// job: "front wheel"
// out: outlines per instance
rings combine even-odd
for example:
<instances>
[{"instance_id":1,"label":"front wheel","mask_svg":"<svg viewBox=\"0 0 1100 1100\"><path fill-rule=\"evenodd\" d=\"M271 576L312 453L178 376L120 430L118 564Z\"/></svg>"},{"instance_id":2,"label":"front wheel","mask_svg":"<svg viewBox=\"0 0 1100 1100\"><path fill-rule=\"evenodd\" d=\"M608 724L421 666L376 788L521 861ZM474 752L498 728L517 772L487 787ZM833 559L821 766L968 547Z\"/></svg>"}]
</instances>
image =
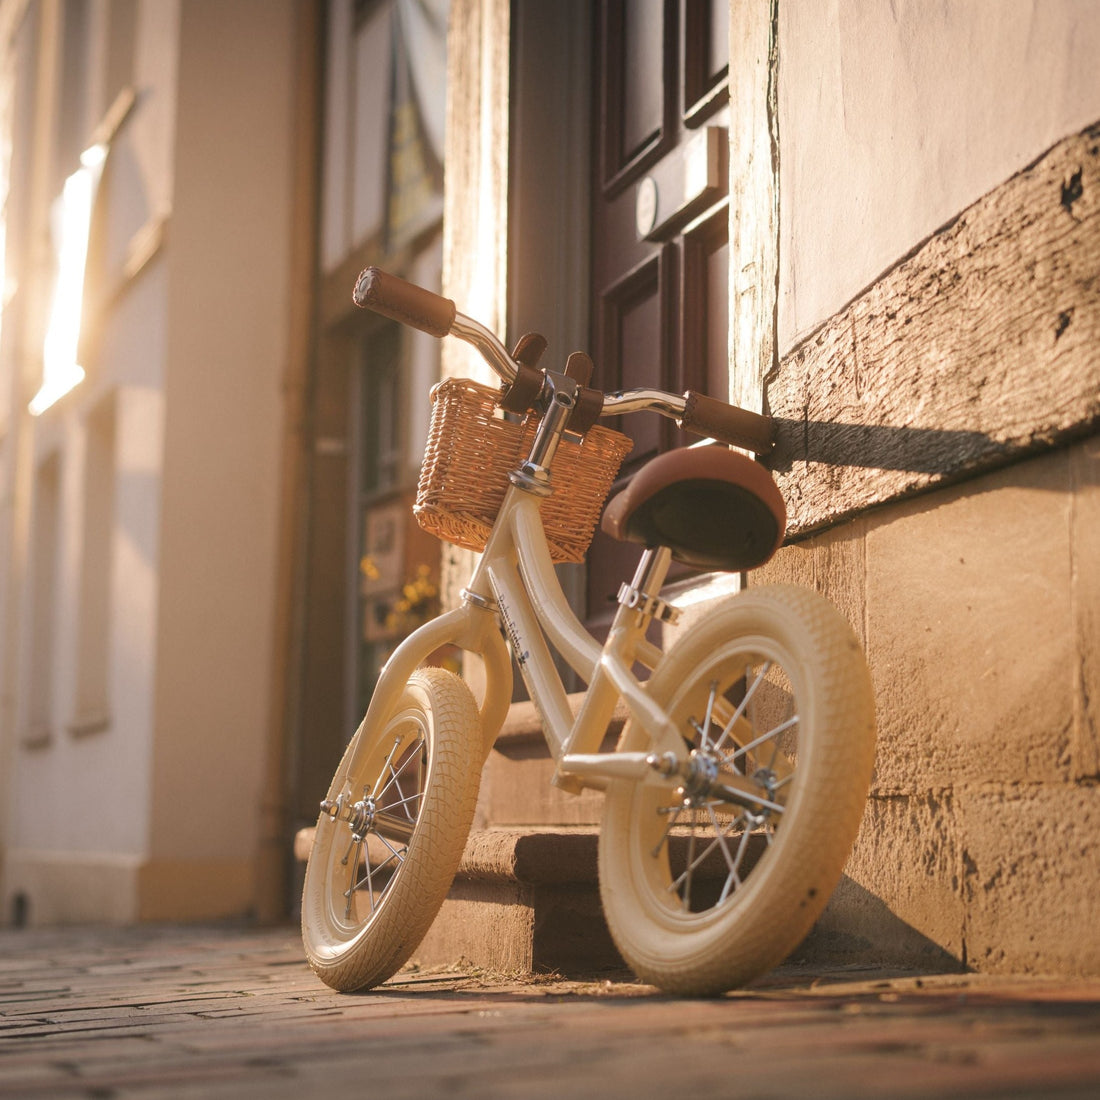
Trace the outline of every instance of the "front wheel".
<instances>
[{"instance_id":1,"label":"front wheel","mask_svg":"<svg viewBox=\"0 0 1100 1100\"><path fill-rule=\"evenodd\" d=\"M700 995L717 993L744 983L780 962L801 941L821 912L838 880L858 830L874 764L874 714L870 678L860 646L847 622L825 599L805 589L778 586L748 590L722 603L672 648L649 682L649 692L673 717L687 753L676 780L663 784L618 780L608 785L599 852L601 898L609 926L623 957L641 978L672 992ZM623 749L642 752L649 747L646 733L633 722L624 733Z\"/></svg>"},{"instance_id":2,"label":"front wheel","mask_svg":"<svg viewBox=\"0 0 1100 1100\"><path fill-rule=\"evenodd\" d=\"M480 722L474 698L462 679L443 669L426 668L415 671L387 721L373 730L361 725L346 750L322 807L305 876L302 906L302 938L310 965L326 985L345 992L376 985L394 974L420 943L441 906L455 874L473 818L482 763Z\"/></svg>"}]
</instances>

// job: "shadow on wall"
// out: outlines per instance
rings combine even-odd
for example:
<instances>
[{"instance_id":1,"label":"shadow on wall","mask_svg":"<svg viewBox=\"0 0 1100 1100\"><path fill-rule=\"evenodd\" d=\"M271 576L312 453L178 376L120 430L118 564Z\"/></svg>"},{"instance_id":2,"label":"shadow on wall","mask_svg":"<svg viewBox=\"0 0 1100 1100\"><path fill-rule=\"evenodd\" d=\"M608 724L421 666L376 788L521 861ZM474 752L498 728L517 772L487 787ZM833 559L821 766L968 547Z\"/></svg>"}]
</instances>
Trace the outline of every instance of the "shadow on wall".
<instances>
[{"instance_id":1,"label":"shadow on wall","mask_svg":"<svg viewBox=\"0 0 1100 1100\"><path fill-rule=\"evenodd\" d=\"M897 917L882 900L845 875L838 885L826 909L809 934L788 960L792 963L819 966L861 966L876 969L893 969L931 973L959 973L967 969L963 963L930 939Z\"/></svg>"},{"instance_id":2,"label":"shadow on wall","mask_svg":"<svg viewBox=\"0 0 1100 1100\"><path fill-rule=\"evenodd\" d=\"M790 470L794 461L813 462L844 466L937 474L947 474L980 462L998 461L1019 448L997 443L990 435L976 431L944 430L818 421L776 417L776 446L767 463L773 470L783 472Z\"/></svg>"},{"instance_id":3,"label":"shadow on wall","mask_svg":"<svg viewBox=\"0 0 1100 1100\"><path fill-rule=\"evenodd\" d=\"M973 431L884 426L775 417L776 433L775 448L765 462L776 473L788 473L796 462L810 462L867 469L929 474L949 478L953 475L976 473L1028 457L1046 448L1071 442L1095 432L1100 423L1086 420L1071 431L1037 435L1025 444L1018 439L998 440L986 433Z\"/></svg>"}]
</instances>

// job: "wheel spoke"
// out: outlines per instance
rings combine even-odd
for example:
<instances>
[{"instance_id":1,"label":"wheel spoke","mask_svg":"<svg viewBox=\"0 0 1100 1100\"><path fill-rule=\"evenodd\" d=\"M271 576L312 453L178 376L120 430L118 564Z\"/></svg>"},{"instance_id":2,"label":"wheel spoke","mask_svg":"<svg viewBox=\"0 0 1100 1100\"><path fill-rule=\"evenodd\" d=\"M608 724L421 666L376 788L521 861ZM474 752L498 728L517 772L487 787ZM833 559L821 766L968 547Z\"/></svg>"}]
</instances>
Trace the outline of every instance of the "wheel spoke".
<instances>
[{"instance_id":1,"label":"wheel spoke","mask_svg":"<svg viewBox=\"0 0 1100 1100\"><path fill-rule=\"evenodd\" d=\"M356 846L357 842L355 836L353 834L348 846L340 862L340 866L346 866L352 851L352 848Z\"/></svg>"},{"instance_id":2,"label":"wheel spoke","mask_svg":"<svg viewBox=\"0 0 1100 1100\"><path fill-rule=\"evenodd\" d=\"M389 773L386 783L381 789L376 797L379 801L392 789L396 789L397 793L401 799L405 796L400 784L400 773L407 767L409 758L407 758L402 763L399 768L395 769L391 762L387 761L386 767Z\"/></svg>"},{"instance_id":3,"label":"wheel spoke","mask_svg":"<svg viewBox=\"0 0 1100 1100\"><path fill-rule=\"evenodd\" d=\"M416 816L409 804L418 800L423 789L424 753L411 751L396 769L392 765L392 753L384 768L389 774L385 783L374 797L380 802L390 790L396 791L399 800L386 808L402 806L409 821L415 821ZM402 776L414 761L418 761L416 789L412 794L406 795L401 782Z\"/></svg>"},{"instance_id":4,"label":"wheel spoke","mask_svg":"<svg viewBox=\"0 0 1100 1100\"><path fill-rule=\"evenodd\" d=\"M709 689L706 712L702 725L701 734L701 747L704 751L709 748L709 735L712 721L714 706L716 701L718 690L718 680L712 680L710 684Z\"/></svg>"},{"instance_id":5,"label":"wheel spoke","mask_svg":"<svg viewBox=\"0 0 1100 1100\"><path fill-rule=\"evenodd\" d=\"M416 766L422 779L425 753L413 751L395 766L394 761L405 738L397 735L374 783L363 784L363 798L376 803L395 793L398 798L387 803L385 811L371 817L371 826L358 836L354 831L340 863L341 867L350 865L347 889L343 891L345 920L351 920L354 898L365 891L370 913L374 913L389 885L388 881L379 887L376 877L390 867L396 868L405 862L408 846L396 848L379 829L388 821L396 825L400 818L387 816L396 811L403 811L403 818L414 824L422 795L422 782L417 782L417 789L406 795L401 780L406 777L410 766ZM390 853L384 860L372 862L370 847L366 845L367 835L375 837Z\"/></svg>"},{"instance_id":6,"label":"wheel spoke","mask_svg":"<svg viewBox=\"0 0 1100 1100\"><path fill-rule=\"evenodd\" d=\"M380 873L392 864L399 864L404 862L404 853L394 849L387 844L392 854L383 861L372 868L369 857L365 862L364 875L355 882L344 895L348 902L345 917L350 917L351 900L355 893L366 886L370 905L370 913L374 912L383 895L388 887L388 883L382 886L376 897L374 889L374 875Z\"/></svg>"},{"instance_id":7,"label":"wheel spoke","mask_svg":"<svg viewBox=\"0 0 1100 1100\"><path fill-rule=\"evenodd\" d=\"M713 804L708 803L706 807L708 815L715 831L715 843L721 850L727 866L735 873L733 861L728 849L721 825L718 820L713 808Z\"/></svg>"},{"instance_id":8,"label":"wheel spoke","mask_svg":"<svg viewBox=\"0 0 1100 1100\"><path fill-rule=\"evenodd\" d=\"M390 751L375 783L374 788L371 792L371 797L375 799L379 798L381 793L378 789L388 769L392 774L392 762L394 755L401 743L402 738L399 734L395 739Z\"/></svg>"},{"instance_id":9,"label":"wheel spoke","mask_svg":"<svg viewBox=\"0 0 1100 1100\"><path fill-rule=\"evenodd\" d=\"M692 815L692 831L689 838L687 862L685 869L668 887L668 892L676 892L682 884L684 888L682 896L683 908L688 909L690 902L691 881L694 872L718 846L722 846L728 866L729 862L728 850L725 845L725 838L741 820L743 815L733 819L724 830L713 811L713 803L707 803L707 810L715 827L716 835L698 856L694 854L696 836L694 828L695 824L694 808Z\"/></svg>"},{"instance_id":10,"label":"wheel spoke","mask_svg":"<svg viewBox=\"0 0 1100 1100\"><path fill-rule=\"evenodd\" d=\"M718 902L720 905L727 899L733 886L740 887L743 882L739 872L744 857L751 832L746 814L741 814L738 819L744 822L741 836L733 862L730 869L730 874L727 878Z\"/></svg>"},{"instance_id":11,"label":"wheel spoke","mask_svg":"<svg viewBox=\"0 0 1100 1100\"><path fill-rule=\"evenodd\" d=\"M735 771L740 771L736 766L736 761L757 747L796 725L800 720L799 715L794 716L744 745L738 748L728 755L720 753L723 764L730 766ZM774 764L776 757L773 751L772 762ZM774 744L776 751L778 750L778 745Z\"/></svg>"},{"instance_id":12,"label":"wheel spoke","mask_svg":"<svg viewBox=\"0 0 1100 1100\"><path fill-rule=\"evenodd\" d=\"M343 893L346 900L344 919L350 919L352 899L356 887L355 882L358 871L358 866L363 844L363 837L353 836L352 842L342 861L342 865L346 865L353 847L355 851L355 856L351 863L351 868L349 876L349 888ZM366 864L369 870L369 858Z\"/></svg>"},{"instance_id":13,"label":"wheel spoke","mask_svg":"<svg viewBox=\"0 0 1100 1100\"><path fill-rule=\"evenodd\" d=\"M404 862L405 854L408 850L407 846L399 850L394 848L386 837L379 833L378 835L379 839L387 848L391 853L391 857L378 867L379 871L395 859L399 862Z\"/></svg>"},{"instance_id":14,"label":"wheel spoke","mask_svg":"<svg viewBox=\"0 0 1100 1100\"><path fill-rule=\"evenodd\" d=\"M711 747L715 750L719 750L739 720L744 714L755 693L771 668L773 663L769 660L765 662L740 703L718 739ZM751 668L746 670L746 677Z\"/></svg>"},{"instance_id":15,"label":"wheel spoke","mask_svg":"<svg viewBox=\"0 0 1100 1100\"><path fill-rule=\"evenodd\" d=\"M399 807L405 807L407 815L410 821L415 821L415 814L411 813L407 808L410 803L418 802L421 796L419 792L402 798L395 802L387 803L386 808L387 812L391 811Z\"/></svg>"},{"instance_id":16,"label":"wheel spoke","mask_svg":"<svg viewBox=\"0 0 1100 1100\"><path fill-rule=\"evenodd\" d=\"M691 815L691 830L689 838L687 867L685 872L686 880L681 898L683 909L688 910L690 906L691 879L694 868L693 856L696 838L695 828L696 822L696 816L693 807Z\"/></svg>"},{"instance_id":17,"label":"wheel spoke","mask_svg":"<svg viewBox=\"0 0 1100 1100\"><path fill-rule=\"evenodd\" d=\"M668 815L669 819L663 833L651 854L653 858L657 858L662 848L665 844L669 837L673 827L677 822L683 810L682 804L674 807L661 807L658 812L664 812Z\"/></svg>"},{"instance_id":18,"label":"wheel spoke","mask_svg":"<svg viewBox=\"0 0 1100 1100\"><path fill-rule=\"evenodd\" d=\"M684 804L692 809L690 820L683 817L683 806L657 806L657 814L668 816L649 852L654 859L669 848L676 825L689 825L685 860L666 887L668 893L676 894L684 911L692 910L693 896L703 888L700 877L704 863L720 854L725 867L721 881L715 873L713 887L718 896L715 905L722 905L744 884L753 866L748 860L753 831L762 832L765 849L774 841L775 822L786 808L775 796L793 779L793 767L784 754L791 748L780 736L799 727L800 715L793 714L757 735L761 721L768 722L769 697L760 688L774 682L775 661L759 657L742 666L744 691L738 704L724 697L719 685L730 682L716 677L708 680L705 703L688 719L685 729L695 732L695 753L708 758L729 776L738 776L737 784L723 788L732 779L711 778L690 792ZM759 809L731 806L732 792L751 797ZM761 759L761 747L771 745L768 764ZM696 904L710 905L699 897ZM699 831L705 824L708 837ZM713 899L710 886L705 894ZM751 777L752 787L744 782ZM725 819L726 812L736 815Z\"/></svg>"}]
</instances>

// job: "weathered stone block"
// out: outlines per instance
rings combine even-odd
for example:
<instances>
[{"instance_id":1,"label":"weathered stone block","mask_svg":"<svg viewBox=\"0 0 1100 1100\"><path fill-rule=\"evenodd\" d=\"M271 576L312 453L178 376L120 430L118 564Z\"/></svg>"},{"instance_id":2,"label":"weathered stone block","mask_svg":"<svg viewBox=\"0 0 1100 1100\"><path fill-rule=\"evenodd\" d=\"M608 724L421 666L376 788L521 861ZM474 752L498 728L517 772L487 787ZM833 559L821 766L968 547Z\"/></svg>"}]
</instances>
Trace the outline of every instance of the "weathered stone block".
<instances>
[{"instance_id":1,"label":"weathered stone block","mask_svg":"<svg viewBox=\"0 0 1100 1100\"><path fill-rule=\"evenodd\" d=\"M888 964L941 967L964 958L965 902L961 892L963 864L958 817L952 796L948 793L933 797L873 797L868 801L857 842L846 867L846 877L822 920L824 926L866 942L867 955Z\"/></svg>"},{"instance_id":2,"label":"weathered stone block","mask_svg":"<svg viewBox=\"0 0 1100 1100\"><path fill-rule=\"evenodd\" d=\"M769 584L792 584L814 588L814 579L813 540L785 546L765 565L749 574L749 584L753 587Z\"/></svg>"},{"instance_id":3,"label":"weathered stone block","mask_svg":"<svg viewBox=\"0 0 1100 1100\"><path fill-rule=\"evenodd\" d=\"M967 963L976 970L1023 973L1100 974L1100 844L1100 788L1093 786L1028 786L990 786L958 792L955 799L965 866L965 937Z\"/></svg>"},{"instance_id":4,"label":"weathered stone block","mask_svg":"<svg viewBox=\"0 0 1100 1100\"><path fill-rule=\"evenodd\" d=\"M1072 747L1074 778L1100 778L1100 437L1094 437L1072 448L1069 458L1073 493L1071 558L1072 562L1073 606L1077 650L1074 735Z\"/></svg>"},{"instance_id":5,"label":"weathered stone block","mask_svg":"<svg viewBox=\"0 0 1100 1100\"><path fill-rule=\"evenodd\" d=\"M877 789L884 793L932 791L961 783L1068 781L1076 660L1072 613L1069 540L1071 503L1067 453L1063 451L884 512L871 523L866 538L868 647L880 716Z\"/></svg>"},{"instance_id":6,"label":"weathered stone block","mask_svg":"<svg viewBox=\"0 0 1100 1100\"><path fill-rule=\"evenodd\" d=\"M860 518L813 538L815 587L843 613L855 631L865 651L867 644L866 621L866 548L865 544L867 520Z\"/></svg>"}]
</instances>

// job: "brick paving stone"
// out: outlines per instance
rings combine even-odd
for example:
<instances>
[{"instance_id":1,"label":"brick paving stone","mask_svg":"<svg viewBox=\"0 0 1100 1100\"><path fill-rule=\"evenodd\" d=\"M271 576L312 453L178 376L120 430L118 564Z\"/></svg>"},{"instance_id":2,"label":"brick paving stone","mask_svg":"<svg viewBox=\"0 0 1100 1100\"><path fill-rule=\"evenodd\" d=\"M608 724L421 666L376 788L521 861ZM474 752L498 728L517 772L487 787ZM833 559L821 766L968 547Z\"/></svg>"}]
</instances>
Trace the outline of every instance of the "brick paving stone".
<instances>
[{"instance_id":1,"label":"brick paving stone","mask_svg":"<svg viewBox=\"0 0 1100 1100\"><path fill-rule=\"evenodd\" d=\"M299 1100L370 1092L388 1097L579 1098L713 1096L849 1098L1053 1097L1068 1100L1100 1095L1100 983L961 975L891 975L864 969L818 974L799 967L782 968L749 989L711 1000L677 1000L627 980L591 982L530 981L463 970L403 973L379 990L347 997L324 988L307 969L295 930L148 926L135 929L0 930L0 1099L153 1100L227 1097Z\"/></svg>"}]
</instances>

